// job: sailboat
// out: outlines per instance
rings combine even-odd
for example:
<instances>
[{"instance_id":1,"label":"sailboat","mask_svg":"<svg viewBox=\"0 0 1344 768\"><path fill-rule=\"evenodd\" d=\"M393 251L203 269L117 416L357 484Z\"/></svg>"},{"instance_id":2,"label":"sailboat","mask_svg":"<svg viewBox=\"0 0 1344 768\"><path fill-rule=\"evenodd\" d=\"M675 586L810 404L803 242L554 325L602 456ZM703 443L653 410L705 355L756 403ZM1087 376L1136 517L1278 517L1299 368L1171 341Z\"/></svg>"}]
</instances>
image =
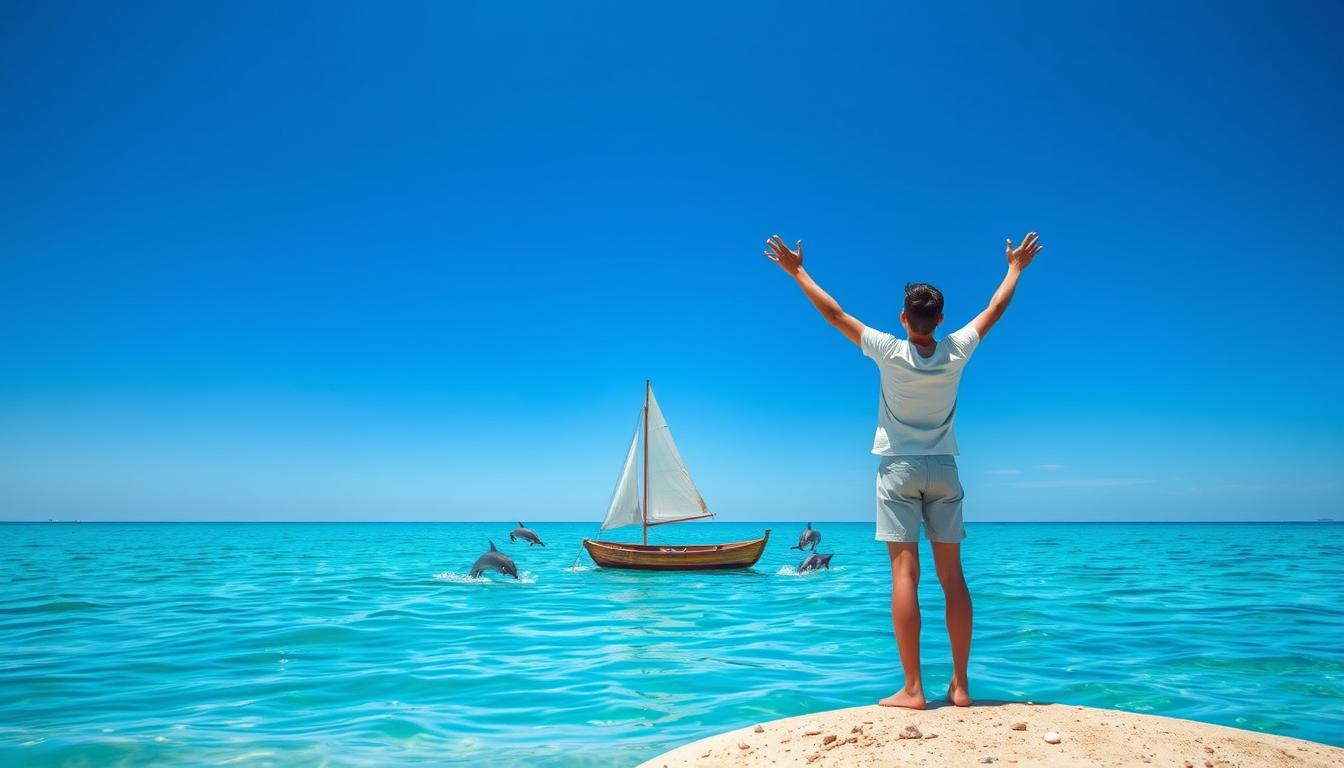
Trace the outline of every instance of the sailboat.
<instances>
[{"instance_id":1,"label":"sailboat","mask_svg":"<svg viewBox=\"0 0 1344 768\"><path fill-rule=\"evenodd\" d=\"M610 504L600 530L642 525L643 544L631 544L584 538L582 544L599 567L647 570L700 570L749 568L760 559L769 537L769 528L760 539L708 545L648 545L648 528L656 526L711 518L715 516L708 508L695 485L673 441L669 427L653 394L647 380L641 423L636 428ZM643 431L642 498L636 475L636 461Z\"/></svg>"}]
</instances>

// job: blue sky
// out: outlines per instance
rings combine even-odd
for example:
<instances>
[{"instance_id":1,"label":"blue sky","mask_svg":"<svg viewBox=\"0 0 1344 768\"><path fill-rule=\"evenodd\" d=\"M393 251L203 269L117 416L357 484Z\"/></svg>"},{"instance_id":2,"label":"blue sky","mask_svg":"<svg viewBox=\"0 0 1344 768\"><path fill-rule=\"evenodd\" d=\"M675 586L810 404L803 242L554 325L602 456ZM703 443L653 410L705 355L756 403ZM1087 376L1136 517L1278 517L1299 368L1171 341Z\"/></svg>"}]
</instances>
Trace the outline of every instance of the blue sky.
<instances>
[{"instance_id":1,"label":"blue sky","mask_svg":"<svg viewBox=\"0 0 1344 768\"><path fill-rule=\"evenodd\" d=\"M805 240L811 273L863 322L895 331L903 283L927 279L945 291L948 331L981 310L1002 275L1002 239L1037 229L1045 246L1005 318L977 352L963 380L958 421L968 520L1344 518L1340 228L1344 205L1338 4L1052 4L1015 7L798 4L136 4L126 7L10 2L0 25L0 231L0 519L600 519L649 376L707 501L725 519L871 519L876 372L759 252L765 235Z\"/></svg>"}]
</instances>

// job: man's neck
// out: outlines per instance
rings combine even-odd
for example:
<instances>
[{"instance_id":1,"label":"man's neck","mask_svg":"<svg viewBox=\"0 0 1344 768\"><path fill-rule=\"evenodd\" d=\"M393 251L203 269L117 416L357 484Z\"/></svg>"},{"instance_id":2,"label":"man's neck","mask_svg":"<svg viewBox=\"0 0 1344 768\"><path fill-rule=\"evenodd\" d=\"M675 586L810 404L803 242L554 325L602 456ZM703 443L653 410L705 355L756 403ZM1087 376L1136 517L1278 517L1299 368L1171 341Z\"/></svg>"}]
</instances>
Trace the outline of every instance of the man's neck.
<instances>
[{"instance_id":1,"label":"man's neck","mask_svg":"<svg viewBox=\"0 0 1344 768\"><path fill-rule=\"evenodd\" d=\"M915 346L924 356L928 356L936 345L936 342L932 336L927 334L916 334L908 333L909 342Z\"/></svg>"}]
</instances>

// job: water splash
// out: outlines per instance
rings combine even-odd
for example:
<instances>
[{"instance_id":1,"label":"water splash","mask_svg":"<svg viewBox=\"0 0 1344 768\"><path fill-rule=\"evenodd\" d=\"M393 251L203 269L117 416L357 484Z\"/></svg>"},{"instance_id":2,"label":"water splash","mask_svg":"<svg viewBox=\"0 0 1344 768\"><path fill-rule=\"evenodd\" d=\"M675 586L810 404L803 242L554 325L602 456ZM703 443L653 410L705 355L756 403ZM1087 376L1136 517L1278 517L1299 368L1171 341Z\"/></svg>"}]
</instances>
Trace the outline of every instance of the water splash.
<instances>
[{"instance_id":1,"label":"water splash","mask_svg":"<svg viewBox=\"0 0 1344 768\"><path fill-rule=\"evenodd\" d=\"M479 586L499 584L535 584L537 580L535 575L529 571L523 570L519 572L519 578L515 579L489 571L478 578L473 578L469 572L456 572L446 571L434 574L433 579L454 584Z\"/></svg>"},{"instance_id":2,"label":"water splash","mask_svg":"<svg viewBox=\"0 0 1344 768\"><path fill-rule=\"evenodd\" d=\"M827 572L841 572L845 570L845 566L834 566L830 568L822 568L805 571L799 571L796 567L784 565L777 570L775 575L780 576L806 578Z\"/></svg>"}]
</instances>

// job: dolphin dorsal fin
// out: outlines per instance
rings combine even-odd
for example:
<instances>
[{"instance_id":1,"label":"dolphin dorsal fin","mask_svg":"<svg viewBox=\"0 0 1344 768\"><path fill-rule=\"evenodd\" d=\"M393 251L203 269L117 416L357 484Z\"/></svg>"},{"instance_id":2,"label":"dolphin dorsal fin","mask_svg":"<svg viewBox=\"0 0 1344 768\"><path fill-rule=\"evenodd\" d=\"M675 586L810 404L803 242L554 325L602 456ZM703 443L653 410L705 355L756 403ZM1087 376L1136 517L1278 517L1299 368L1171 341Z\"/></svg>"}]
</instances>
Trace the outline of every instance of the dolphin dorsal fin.
<instances>
[{"instance_id":1,"label":"dolphin dorsal fin","mask_svg":"<svg viewBox=\"0 0 1344 768\"><path fill-rule=\"evenodd\" d=\"M498 551L493 543L493 541L488 539L489 545L489 551Z\"/></svg>"},{"instance_id":2,"label":"dolphin dorsal fin","mask_svg":"<svg viewBox=\"0 0 1344 768\"><path fill-rule=\"evenodd\" d=\"M526 527L524 523L520 521L518 524L519 529L520 528L524 528Z\"/></svg>"},{"instance_id":3,"label":"dolphin dorsal fin","mask_svg":"<svg viewBox=\"0 0 1344 768\"><path fill-rule=\"evenodd\" d=\"M807 529L812 529L812 523L810 522L808 522L806 526Z\"/></svg>"}]
</instances>

